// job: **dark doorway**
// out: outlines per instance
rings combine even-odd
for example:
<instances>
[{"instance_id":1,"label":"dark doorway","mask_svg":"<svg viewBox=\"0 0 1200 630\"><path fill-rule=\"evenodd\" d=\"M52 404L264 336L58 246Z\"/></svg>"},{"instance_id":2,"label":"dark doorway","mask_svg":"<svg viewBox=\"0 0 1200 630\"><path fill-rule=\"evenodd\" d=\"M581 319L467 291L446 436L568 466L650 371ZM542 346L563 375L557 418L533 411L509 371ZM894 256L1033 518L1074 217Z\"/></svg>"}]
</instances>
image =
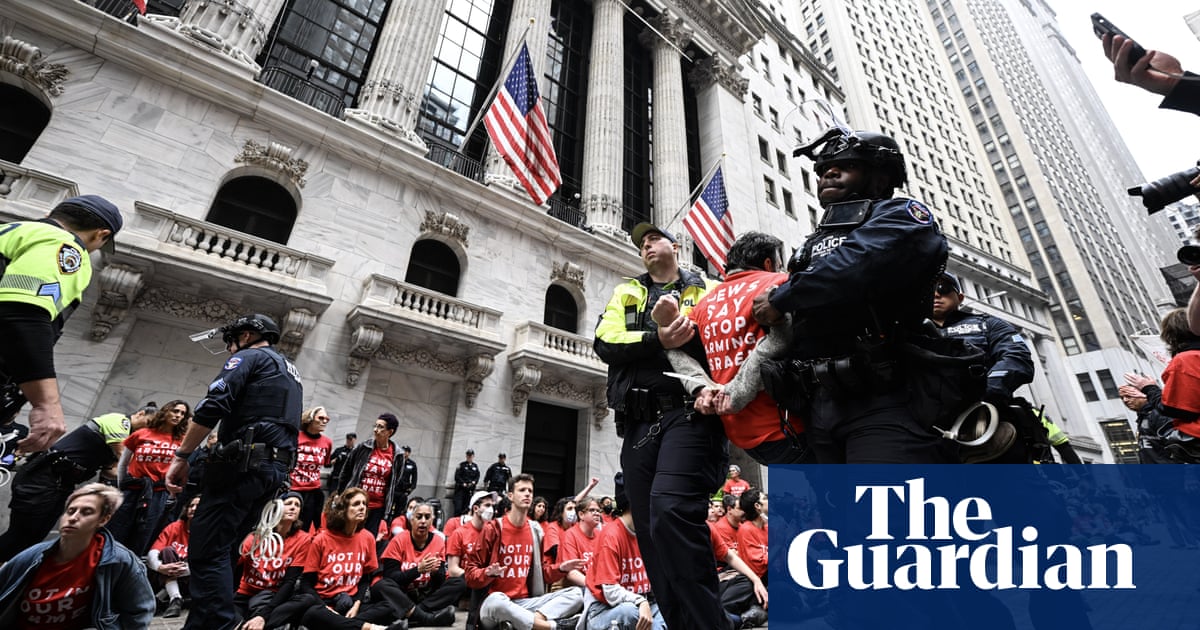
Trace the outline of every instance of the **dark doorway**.
<instances>
[{"instance_id":1,"label":"dark doorway","mask_svg":"<svg viewBox=\"0 0 1200 630\"><path fill-rule=\"evenodd\" d=\"M20 163L32 147L49 122L51 111L47 106L31 94L16 86L0 83L0 159L15 163Z\"/></svg>"},{"instance_id":2,"label":"dark doorway","mask_svg":"<svg viewBox=\"0 0 1200 630\"><path fill-rule=\"evenodd\" d=\"M522 466L520 471L534 475L535 481L535 494L546 497L550 503L564 496L574 496L577 490L575 477L579 410L530 400L527 404L524 445Z\"/></svg>"}]
</instances>

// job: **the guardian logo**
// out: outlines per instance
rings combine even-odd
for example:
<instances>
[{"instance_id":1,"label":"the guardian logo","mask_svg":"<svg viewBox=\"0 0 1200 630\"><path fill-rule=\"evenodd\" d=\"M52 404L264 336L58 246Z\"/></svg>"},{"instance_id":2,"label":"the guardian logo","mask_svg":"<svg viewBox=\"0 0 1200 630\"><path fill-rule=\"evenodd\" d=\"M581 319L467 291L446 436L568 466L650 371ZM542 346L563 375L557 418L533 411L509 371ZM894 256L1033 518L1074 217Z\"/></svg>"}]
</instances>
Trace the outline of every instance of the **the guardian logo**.
<instances>
[{"instance_id":1,"label":"the guardian logo","mask_svg":"<svg viewBox=\"0 0 1200 630\"><path fill-rule=\"evenodd\" d=\"M795 537L788 546L787 569L793 582L806 589L825 590L844 586L857 590L932 590L971 587L988 590L1021 589L1077 590L1090 589L1133 589L1133 552L1128 544L1098 544L1082 547L1069 544L1039 544L1039 530L1032 526L1021 527L1018 534L1012 526L987 528L995 521L989 501L971 496L952 505L946 497L925 495L924 478L906 480L904 485L855 485L853 502L866 505L870 512L870 530L865 539L879 544L839 546L839 532L831 529L807 529ZM893 508L907 509L907 530L899 540L890 526ZM814 558L816 567L810 567L810 558Z\"/></svg>"}]
</instances>

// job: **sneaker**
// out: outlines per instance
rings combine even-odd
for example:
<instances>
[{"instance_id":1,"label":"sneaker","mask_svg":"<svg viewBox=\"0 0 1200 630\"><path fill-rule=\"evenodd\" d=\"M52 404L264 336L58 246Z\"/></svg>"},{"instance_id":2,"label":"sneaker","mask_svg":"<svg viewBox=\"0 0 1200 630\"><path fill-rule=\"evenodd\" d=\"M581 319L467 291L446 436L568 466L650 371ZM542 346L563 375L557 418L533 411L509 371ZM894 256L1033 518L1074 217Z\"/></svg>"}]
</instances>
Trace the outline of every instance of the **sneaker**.
<instances>
[{"instance_id":1,"label":"sneaker","mask_svg":"<svg viewBox=\"0 0 1200 630\"><path fill-rule=\"evenodd\" d=\"M432 625L446 627L453 625L456 619L456 607L453 605L449 605L433 615Z\"/></svg>"},{"instance_id":2,"label":"sneaker","mask_svg":"<svg viewBox=\"0 0 1200 630\"><path fill-rule=\"evenodd\" d=\"M741 629L754 628L762 625L767 622L768 616L767 611L760 606L754 605L741 615Z\"/></svg>"},{"instance_id":3,"label":"sneaker","mask_svg":"<svg viewBox=\"0 0 1200 630\"><path fill-rule=\"evenodd\" d=\"M172 598L163 614L163 618L173 618L178 617L181 615L183 604L183 600L180 598Z\"/></svg>"}]
</instances>

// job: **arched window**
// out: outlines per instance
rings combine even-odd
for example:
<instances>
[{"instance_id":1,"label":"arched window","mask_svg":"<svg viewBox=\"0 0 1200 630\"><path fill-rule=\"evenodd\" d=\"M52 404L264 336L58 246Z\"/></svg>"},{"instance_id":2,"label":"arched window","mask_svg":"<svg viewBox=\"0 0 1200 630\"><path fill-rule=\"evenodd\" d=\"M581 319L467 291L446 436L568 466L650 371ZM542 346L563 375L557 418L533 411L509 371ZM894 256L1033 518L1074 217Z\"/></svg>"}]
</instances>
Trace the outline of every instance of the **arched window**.
<instances>
[{"instance_id":1,"label":"arched window","mask_svg":"<svg viewBox=\"0 0 1200 630\"><path fill-rule=\"evenodd\" d=\"M433 290L451 296L456 296L460 277L461 269L457 256L451 248L441 242L426 239L418 241L414 244L405 278L405 282Z\"/></svg>"},{"instance_id":2,"label":"arched window","mask_svg":"<svg viewBox=\"0 0 1200 630\"><path fill-rule=\"evenodd\" d=\"M266 178L254 176L243 176L232 179L222 186L207 217L207 221L282 244L286 244L297 217L297 209L295 199L284 187Z\"/></svg>"},{"instance_id":3,"label":"arched window","mask_svg":"<svg viewBox=\"0 0 1200 630\"><path fill-rule=\"evenodd\" d=\"M545 301L544 324L573 333L578 332L578 306L574 297L568 290L558 285L550 285L546 292Z\"/></svg>"},{"instance_id":4,"label":"arched window","mask_svg":"<svg viewBox=\"0 0 1200 630\"><path fill-rule=\"evenodd\" d=\"M33 95L17 86L6 84L0 84L0 159L15 163L20 163L34 144L49 122L51 112L48 106Z\"/></svg>"}]
</instances>

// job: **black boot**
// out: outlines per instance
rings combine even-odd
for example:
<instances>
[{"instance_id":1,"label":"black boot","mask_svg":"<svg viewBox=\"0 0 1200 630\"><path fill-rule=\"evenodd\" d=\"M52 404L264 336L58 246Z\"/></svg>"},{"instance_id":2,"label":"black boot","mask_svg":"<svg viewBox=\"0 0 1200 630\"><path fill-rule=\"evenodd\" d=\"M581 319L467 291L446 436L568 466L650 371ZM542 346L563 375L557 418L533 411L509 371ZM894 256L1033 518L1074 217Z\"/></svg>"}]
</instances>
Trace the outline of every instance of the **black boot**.
<instances>
[{"instance_id":1,"label":"black boot","mask_svg":"<svg viewBox=\"0 0 1200 630\"><path fill-rule=\"evenodd\" d=\"M410 627L431 627L448 626L452 625L455 620L455 611L454 606L449 606L437 611L430 611L419 604L413 610L408 619Z\"/></svg>"}]
</instances>

